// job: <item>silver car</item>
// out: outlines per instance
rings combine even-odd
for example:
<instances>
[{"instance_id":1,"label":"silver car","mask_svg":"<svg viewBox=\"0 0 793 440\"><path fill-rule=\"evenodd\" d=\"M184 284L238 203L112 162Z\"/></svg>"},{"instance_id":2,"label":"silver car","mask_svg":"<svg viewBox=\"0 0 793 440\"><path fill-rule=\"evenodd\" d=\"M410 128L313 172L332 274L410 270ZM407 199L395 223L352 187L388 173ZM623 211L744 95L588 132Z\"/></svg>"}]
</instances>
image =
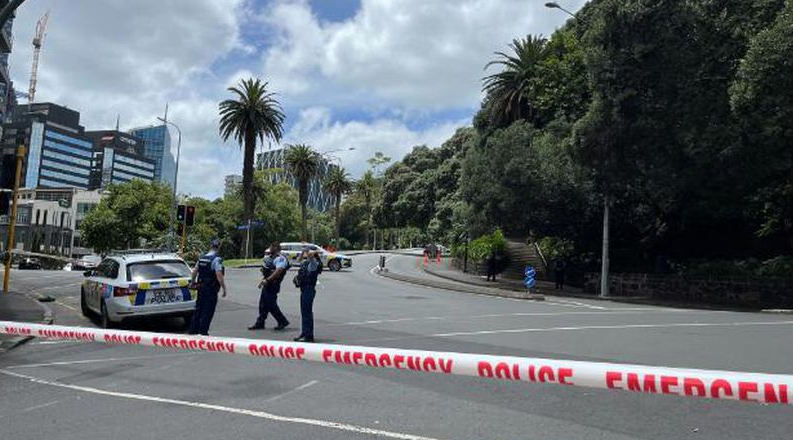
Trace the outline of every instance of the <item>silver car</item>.
<instances>
[{"instance_id":1,"label":"silver car","mask_svg":"<svg viewBox=\"0 0 793 440\"><path fill-rule=\"evenodd\" d=\"M197 293L191 286L191 270L183 260L174 254L152 253L140 253L138 254L120 254L107 257L94 269L84 272L85 278L81 288L81 307L83 314L87 316L93 313L100 315L102 327L109 328L125 319L144 316L182 316L188 324L195 310Z\"/></svg>"}]
</instances>

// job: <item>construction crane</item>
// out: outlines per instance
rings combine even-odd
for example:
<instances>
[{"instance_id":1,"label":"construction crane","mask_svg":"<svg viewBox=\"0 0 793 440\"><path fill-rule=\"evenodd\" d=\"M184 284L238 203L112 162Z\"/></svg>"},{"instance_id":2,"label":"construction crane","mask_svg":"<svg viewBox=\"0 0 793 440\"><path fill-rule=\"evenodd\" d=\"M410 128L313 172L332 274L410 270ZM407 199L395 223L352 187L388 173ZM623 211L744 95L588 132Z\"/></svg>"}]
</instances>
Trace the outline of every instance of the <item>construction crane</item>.
<instances>
[{"instance_id":1,"label":"construction crane","mask_svg":"<svg viewBox=\"0 0 793 440\"><path fill-rule=\"evenodd\" d=\"M36 32L34 37L32 43L34 49L33 54L33 59L30 78L30 82L28 96L28 102L30 103L34 102L37 82L37 73L40 53L46 33L46 27L48 22L50 11L48 10L38 21L36 27Z\"/></svg>"}]
</instances>

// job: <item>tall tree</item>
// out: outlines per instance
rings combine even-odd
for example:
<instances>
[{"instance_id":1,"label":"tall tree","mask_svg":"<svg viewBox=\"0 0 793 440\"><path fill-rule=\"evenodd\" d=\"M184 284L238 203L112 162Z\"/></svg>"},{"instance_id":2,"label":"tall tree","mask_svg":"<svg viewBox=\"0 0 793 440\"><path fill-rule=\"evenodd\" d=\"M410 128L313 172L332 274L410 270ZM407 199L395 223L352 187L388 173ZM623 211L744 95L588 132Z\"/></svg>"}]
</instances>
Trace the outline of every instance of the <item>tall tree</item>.
<instances>
[{"instance_id":1,"label":"tall tree","mask_svg":"<svg viewBox=\"0 0 793 440\"><path fill-rule=\"evenodd\" d=\"M381 175L380 171L380 167L390 162L392 158L384 155L383 153L378 151L373 157L367 160L367 162L374 171L377 176Z\"/></svg>"},{"instance_id":2,"label":"tall tree","mask_svg":"<svg viewBox=\"0 0 793 440\"><path fill-rule=\"evenodd\" d=\"M316 177L320 163L320 158L318 153L313 150L311 146L303 144L288 145L284 158L287 172L298 182L299 201L301 209L301 240L307 241L307 206L309 191L309 184L312 178Z\"/></svg>"},{"instance_id":3,"label":"tall tree","mask_svg":"<svg viewBox=\"0 0 793 440\"><path fill-rule=\"evenodd\" d=\"M377 194L379 183L370 169L363 176L356 184L356 190L364 200L367 213L367 228L368 230L366 242L368 247L370 236L371 238L373 227L374 201Z\"/></svg>"},{"instance_id":4,"label":"tall tree","mask_svg":"<svg viewBox=\"0 0 793 440\"><path fill-rule=\"evenodd\" d=\"M334 245L338 247L339 245L340 233L340 208L342 196L352 189L352 182L349 175L344 168L334 167L326 179L324 187L327 191L333 195L335 206L335 225L334 229L335 239Z\"/></svg>"},{"instance_id":5,"label":"tall tree","mask_svg":"<svg viewBox=\"0 0 793 440\"><path fill-rule=\"evenodd\" d=\"M268 83L257 79L250 78L240 81L239 85L226 89L236 95L234 99L223 100L219 105L220 121L219 128L221 137L225 141L232 136L244 150L243 177L242 185L243 199L243 221L250 220L253 215L255 200L253 189L254 158L257 138L262 142L267 138L279 142L283 135L283 123L285 117L280 104L275 98L275 94L267 90Z\"/></svg>"},{"instance_id":6,"label":"tall tree","mask_svg":"<svg viewBox=\"0 0 793 440\"><path fill-rule=\"evenodd\" d=\"M507 125L519 119L526 119L533 120L535 116L535 110L530 97L530 93L532 82L537 74L538 68L546 53L547 40L540 36L528 36L523 39L515 39L509 46L514 53L495 52L499 58L488 63L485 68L495 65L501 66L503 70L484 78L483 90L488 96L492 112L490 116L493 121L499 121Z\"/></svg>"}]
</instances>

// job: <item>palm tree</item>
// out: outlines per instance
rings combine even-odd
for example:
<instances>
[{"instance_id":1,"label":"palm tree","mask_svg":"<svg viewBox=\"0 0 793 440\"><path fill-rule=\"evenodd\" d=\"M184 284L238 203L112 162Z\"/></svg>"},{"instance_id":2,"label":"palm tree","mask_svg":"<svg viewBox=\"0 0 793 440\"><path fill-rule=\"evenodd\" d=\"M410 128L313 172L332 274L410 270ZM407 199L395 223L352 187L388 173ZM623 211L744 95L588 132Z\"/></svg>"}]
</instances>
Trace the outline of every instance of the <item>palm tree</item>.
<instances>
[{"instance_id":1,"label":"palm tree","mask_svg":"<svg viewBox=\"0 0 793 440\"><path fill-rule=\"evenodd\" d=\"M356 190L364 199L368 214L367 223L368 227L367 236L367 248L369 243L369 238L372 234L373 214L373 203L378 184L377 180L371 170L368 170L356 184Z\"/></svg>"},{"instance_id":2,"label":"palm tree","mask_svg":"<svg viewBox=\"0 0 793 440\"><path fill-rule=\"evenodd\" d=\"M257 79L250 78L246 80L241 80L238 86L226 89L236 95L235 99L224 100L219 105L220 122L219 127L221 138L225 141L232 136L244 150L243 177L242 185L243 199L243 221L252 220L254 210L255 198L253 191L254 158L257 138L264 143L265 137L279 143L283 135L283 123L285 117L279 102L275 98L275 94L267 90L268 83Z\"/></svg>"},{"instance_id":3,"label":"palm tree","mask_svg":"<svg viewBox=\"0 0 793 440\"><path fill-rule=\"evenodd\" d=\"M286 171L298 182L299 201L301 208L301 240L306 242L307 236L307 208L309 184L310 180L316 176L320 165L320 158L318 153L313 150L311 146L303 144L297 144L288 146L285 152L284 160Z\"/></svg>"},{"instance_id":4,"label":"palm tree","mask_svg":"<svg viewBox=\"0 0 793 440\"><path fill-rule=\"evenodd\" d=\"M352 183L349 177L349 175L344 168L334 167L331 171L326 179L324 186L326 191L333 195L335 206L335 246L339 248L340 232L340 205L342 196L352 189Z\"/></svg>"},{"instance_id":5,"label":"palm tree","mask_svg":"<svg viewBox=\"0 0 793 440\"><path fill-rule=\"evenodd\" d=\"M533 107L529 97L529 93L532 81L536 77L538 67L546 55L547 51L547 40L541 36L528 36L524 39L515 39L509 46L515 55L508 55L502 52L495 52L500 58L490 62L485 66L486 70L492 65L499 65L503 67L502 71L488 76L483 79L483 90L491 101L494 119L508 124L517 120L527 118L531 120L535 117Z\"/></svg>"}]
</instances>

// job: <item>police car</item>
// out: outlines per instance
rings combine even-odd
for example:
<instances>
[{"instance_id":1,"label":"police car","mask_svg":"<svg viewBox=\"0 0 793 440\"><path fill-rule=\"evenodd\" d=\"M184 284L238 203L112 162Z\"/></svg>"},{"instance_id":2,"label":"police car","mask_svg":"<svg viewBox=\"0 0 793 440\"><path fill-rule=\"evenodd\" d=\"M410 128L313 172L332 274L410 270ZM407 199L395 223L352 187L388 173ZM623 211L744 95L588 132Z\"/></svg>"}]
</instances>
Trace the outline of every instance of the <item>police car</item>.
<instances>
[{"instance_id":1,"label":"police car","mask_svg":"<svg viewBox=\"0 0 793 440\"><path fill-rule=\"evenodd\" d=\"M191 286L191 270L183 260L174 254L148 251L127 251L108 256L95 268L85 272L81 290L81 307L83 315L99 314L102 328L109 328L127 318L146 316L182 316L188 324L195 310L197 293Z\"/></svg>"},{"instance_id":2,"label":"police car","mask_svg":"<svg viewBox=\"0 0 793 440\"><path fill-rule=\"evenodd\" d=\"M327 268L331 271L338 271L345 267L352 267L352 258L338 253L332 253L317 245L311 243L301 242L291 242L289 243L281 243L282 253L287 256L290 265L295 266L300 264L299 258L301 254L305 249L318 252L323 266Z\"/></svg>"}]
</instances>

